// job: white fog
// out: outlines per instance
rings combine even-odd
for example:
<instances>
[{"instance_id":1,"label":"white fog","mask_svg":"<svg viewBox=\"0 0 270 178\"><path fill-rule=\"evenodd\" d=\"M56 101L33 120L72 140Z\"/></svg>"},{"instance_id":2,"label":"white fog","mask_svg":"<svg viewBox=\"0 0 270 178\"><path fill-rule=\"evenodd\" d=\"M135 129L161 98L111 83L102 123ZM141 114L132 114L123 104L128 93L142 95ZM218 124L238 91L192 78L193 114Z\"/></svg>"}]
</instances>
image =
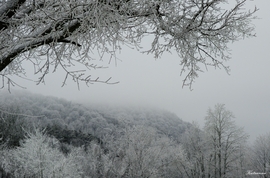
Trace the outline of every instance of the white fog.
<instances>
[{"instance_id":1,"label":"white fog","mask_svg":"<svg viewBox=\"0 0 270 178\"><path fill-rule=\"evenodd\" d=\"M270 177L270 147L270 71L269 34L270 1L264 0L150 0L82 0L78 1L64 0L0 0L0 78L3 86L0 90L0 178L46 177L95 178L101 177L136 178L142 177L157 178L196 178L213 177L217 178L238 177ZM110 54L117 55L111 58ZM227 54L231 57L228 61Z\"/></svg>"},{"instance_id":2,"label":"white fog","mask_svg":"<svg viewBox=\"0 0 270 178\"><path fill-rule=\"evenodd\" d=\"M104 80L112 77L112 82L119 82L121 83L111 85L107 84L97 83L87 86L81 81L79 91L76 83L70 80L62 87L65 74L58 71L48 75L45 79L45 85L41 84L37 85L32 81L18 79L16 82L25 87L25 90L46 95L54 96L78 102L103 103L114 105L144 105L168 110L176 114L182 119L189 122L196 121L203 127L207 109L218 103L225 104L227 109L233 112L235 116L235 120L238 126L244 127L245 131L251 136L249 140L254 140L256 137L269 131L270 103L270 91L269 48L268 44L270 40L269 29L268 30L270 13L268 9L269 5L269 1L257 0L248 3L251 10L255 5L260 10L255 14L259 18L253 21L255 28L256 37L242 40L230 45L232 59L225 63L231 70L229 75L222 69L216 69L209 67L207 72L203 67L204 72L199 73L199 77L195 81L192 86L192 90L188 87L182 87L183 81L185 75L180 76L181 68L179 64L180 58L175 54L165 54L159 59L155 60L153 55L141 54L135 49L124 47L118 57L120 60L116 62L104 59L102 64L110 67L106 69L93 70L89 73L95 77L99 77ZM37 80L37 76L33 75L33 66L27 66L27 77L33 80ZM150 45L145 39L145 49ZM20 89L17 87L13 87L10 91Z\"/></svg>"}]
</instances>

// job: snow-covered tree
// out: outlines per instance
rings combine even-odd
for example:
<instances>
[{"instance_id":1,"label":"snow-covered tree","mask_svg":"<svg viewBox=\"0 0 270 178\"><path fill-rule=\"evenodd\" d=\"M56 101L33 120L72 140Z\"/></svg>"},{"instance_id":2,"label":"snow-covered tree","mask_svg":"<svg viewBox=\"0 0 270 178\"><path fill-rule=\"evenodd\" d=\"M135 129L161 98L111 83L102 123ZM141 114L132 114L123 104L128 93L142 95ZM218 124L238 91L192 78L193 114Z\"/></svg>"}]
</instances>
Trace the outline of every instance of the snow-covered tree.
<instances>
[{"instance_id":1,"label":"snow-covered tree","mask_svg":"<svg viewBox=\"0 0 270 178\"><path fill-rule=\"evenodd\" d=\"M269 177L270 173L270 133L263 135L257 137L253 145L252 150L252 156L251 158L252 166L249 171L254 172L261 173L263 173L259 176L265 178Z\"/></svg>"},{"instance_id":2,"label":"snow-covered tree","mask_svg":"<svg viewBox=\"0 0 270 178\"><path fill-rule=\"evenodd\" d=\"M6 161L2 163L4 168L6 172L11 173L14 177L18 178L25 177L35 177L39 178L56 177L78 177L82 174L81 170L80 165L76 164L76 151L71 152L67 157L58 149L59 143L57 139L51 138L45 135L43 131L37 129L32 133L28 133L26 138L20 147L18 147L15 149L6 151L6 155L3 157Z\"/></svg>"},{"instance_id":3,"label":"snow-covered tree","mask_svg":"<svg viewBox=\"0 0 270 178\"><path fill-rule=\"evenodd\" d=\"M229 68L222 63L229 59L228 44L246 37L254 36L251 21L254 17L256 9L249 11L244 8L248 0L132 0L15 0L0 0L0 75L10 81L11 74L24 74L25 70L22 64L25 59L33 64L35 71L39 76L38 83L43 82L45 75L62 67L67 73L64 84L68 76L77 81L83 80L87 83L101 81L87 74L84 69L95 69L103 66L95 62L91 52L97 52L101 59L106 53L115 58L115 52L121 49L121 45L127 45L140 49L141 42L147 35L152 41L151 46L142 50L159 58L165 51L175 51L180 57L180 63L183 67L182 71L186 76L183 83L189 85L198 75L204 66L224 67L227 72ZM78 66L74 72L74 65ZM101 80L106 83L110 80Z\"/></svg>"},{"instance_id":4,"label":"snow-covered tree","mask_svg":"<svg viewBox=\"0 0 270 178\"><path fill-rule=\"evenodd\" d=\"M141 177L181 177L183 172L179 171L178 166L179 162L183 163L185 158L184 153L181 147L173 142L168 137L160 135L154 129L150 127L140 126L137 126L126 129L120 133L120 138L118 135L116 138L112 137L108 137L104 140L108 148L108 152L106 160L104 167L106 167L106 175L104 172L105 177L128 177L132 178Z\"/></svg>"},{"instance_id":5,"label":"snow-covered tree","mask_svg":"<svg viewBox=\"0 0 270 178\"><path fill-rule=\"evenodd\" d=\"M207 142L207 148L210 152L207 158L208 170L208 175L218 178L223 178L233 176L230 174L235 173L236 168L238 170L241 164L237 164L243 160L243 149L248 137L248 135L244 133L243 128L238 127L233 120L234 116L232 112L226 109L224 104L216 104L214 110L209 109L205 118L206 122L205 123L205 130ZM247 171L241 167L242 170L240 171L241 175Z\"/></svg>"},{"instance_id":6,"label":"snow-covered tree","mask_svg":"<svg viewBox=\"0 0 270 178\"><path fill-rule=\"evenodd\" d=\"M208 154L208 150L206 146L207 142L206 141L205 133L200 129L198 124L194 123L193 123L191 127L185 132L181 142L185 151L186 155L187 162L189 162L189 166L185 164L180 165L185 172L186 173L186 177L193 178L205 178L207 173L206 172L207 167L206 163L206 159Z\"/></svg>"},{"instance_id":7,"label":"snow-covered tree","mask_svg":"<svg viewBox=\"0 0 270 178\"><path fill-rule=\"evenodd\" d=\"M217 178L236 177L246 177L246 173L250 166L249 162L248 151L248 147L246 143L248 135L244 133L243 128L237 127L235 123L232 119L234 118L233 113L225 109L225 105L221 104L216 104L214 110L209 109L207 113L205 125L204 130L201 130L198 125L194 123L184 134L182 141L183 148L186 154L186 158L190 165L186 164L181 165L185 171L187 176L185 177L196 178L202 178L213 177Z\"/></svg>"}]
</instances>

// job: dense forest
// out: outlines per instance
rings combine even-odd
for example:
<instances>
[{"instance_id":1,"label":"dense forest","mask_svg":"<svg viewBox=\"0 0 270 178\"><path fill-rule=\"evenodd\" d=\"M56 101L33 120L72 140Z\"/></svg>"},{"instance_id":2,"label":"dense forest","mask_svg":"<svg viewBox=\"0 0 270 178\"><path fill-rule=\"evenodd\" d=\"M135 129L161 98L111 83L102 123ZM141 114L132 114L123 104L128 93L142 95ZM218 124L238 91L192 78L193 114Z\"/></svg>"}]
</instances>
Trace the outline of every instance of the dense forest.
<instances>
[{"instance_id":1,"label":"dense forest","mask_svg":"<svg viewBox=\"0 0 270 178\"><path fill-rule=\"evenodd\" d=\"M189 123L182 120L174 114L164 110L135 107L121 107L84 105L53 97L38 95L26 92L14 92L12 94L1 92L0 97L0 178L14 177L18 178L25 177L45 178L50 177L58 178L75 177L123 177L140 178L138 177L199 178L251 177L268 177L270 161L270 135L259 136L253 145L247 143L248 135L233 122L233 113L225 108L224 104L217 104L214 108L207 110L205 118L205 125L202 129L195 123Z\"/></svg>"}]
</instances>

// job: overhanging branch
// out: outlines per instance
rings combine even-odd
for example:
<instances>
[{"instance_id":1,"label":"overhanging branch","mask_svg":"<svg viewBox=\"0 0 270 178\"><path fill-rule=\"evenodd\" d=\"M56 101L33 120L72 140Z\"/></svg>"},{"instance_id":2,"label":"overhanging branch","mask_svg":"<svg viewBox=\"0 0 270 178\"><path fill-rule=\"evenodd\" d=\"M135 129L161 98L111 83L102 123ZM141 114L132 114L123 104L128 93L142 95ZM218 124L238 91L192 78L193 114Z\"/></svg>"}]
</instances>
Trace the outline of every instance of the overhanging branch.
<instances>
[{"instance_id":1,"label":"overhanging branch","mask_svg":"<svg viewBox=\"0 0 270 178\"><path fill-rule=\"evenodd\" d=\"M74 44L78 46L79 46L79 44L75 42L66 39L66 37L67 37L78 28L79 28L80 24L77 20L73 20L73 21L66 25L66 29L61 31L62 32L58 32L57 35L54 35L55 32L51 32L52 30L51 28L50 32L52 33L45 33L48 35L43 36L43 31L40 38L32 40L33 41L26 42L22 44L15 45L13 48L8 51L4 52L0 57L0 72L6 68L17 56L30 49L34 49L40 46L54 42L64 42ZM58 38L54 38L54 36L58 36Z\"/></svg>"}]
</instances>

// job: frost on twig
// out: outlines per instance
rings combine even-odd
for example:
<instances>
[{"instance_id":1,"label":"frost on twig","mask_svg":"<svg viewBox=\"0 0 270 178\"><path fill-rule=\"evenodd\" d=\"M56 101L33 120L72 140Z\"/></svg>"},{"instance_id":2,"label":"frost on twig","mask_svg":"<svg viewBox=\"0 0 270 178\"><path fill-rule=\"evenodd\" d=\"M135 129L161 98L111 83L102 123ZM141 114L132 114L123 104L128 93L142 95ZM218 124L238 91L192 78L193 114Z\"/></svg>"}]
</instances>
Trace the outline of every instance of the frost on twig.
<instances>
[{"instance_id":1,"label":"frost on twig","mask_svg":"<svg viewBox=\"0 0 270 178\"><path fill-rule=\"evenodd\" d=\"M223 62L230 59L228 44L246 37L252 37L254 29L251 23L257 8L251 11L245 9L245 5L249 0L188 0L184 1L176 0L163 1L159 0L84 0L80 1L72 0L8 0L0 2L0 70L2 77L7 70L14 74L21 74L21 68L11 66L21 66L23 60L35 61L33 64L36 70L36 74L40 76L38 83L42 82L48 73L56 71L59 67L64 69L67 75L77 82L82 81L89 83L99 82L108 83L108 80L102 80L91 79L90 75L84 70L78 69L74 70L74 65L78 63L90 70L95 68L96 64L91 53L95 51L100 52L101 61L104 54L115 55L116 50L121 50L122 45L133 46L140 50L141 40L146 36L151 36L153 40L150 47L141 51L152 54L157 58L161 57L164 52L176 52L179 56L182 67L181 73L185 75L183 85L191 86L199 71L204 71L203 67L211 66L224 68L227 73L229 68Z\"/></svg>"}]
</instances>

